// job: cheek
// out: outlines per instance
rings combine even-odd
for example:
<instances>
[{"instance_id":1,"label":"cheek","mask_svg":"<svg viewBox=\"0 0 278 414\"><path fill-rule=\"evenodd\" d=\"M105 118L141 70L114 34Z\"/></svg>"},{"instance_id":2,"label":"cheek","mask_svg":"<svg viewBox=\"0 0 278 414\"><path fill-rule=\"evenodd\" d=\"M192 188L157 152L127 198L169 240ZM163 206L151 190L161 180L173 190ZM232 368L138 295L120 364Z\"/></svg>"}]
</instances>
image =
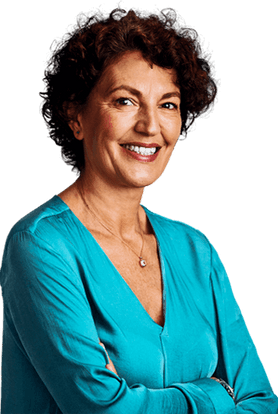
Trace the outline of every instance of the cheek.
<instances>
[{"instance_id":1,"label":"cheek","mask_svg":"<svg viewBox=\"0 0 278 414\"><path fill-rule=\"evenodd\" d=\"M111 115L107 114L104 116L100 116L99 118L99 122L98 122L93 126L92 131L92 136L91 145L93 150L96 153L102 152L102 149L104 149L107 142L113 140L114 136L115 126L113 122Z\"/></svg>"},{"instance_id":2,"label":"cheek","mask_svg":"<svg viewBox=\"0 0 278 414\"><path fill-rule=\"evenodd\" d=\"M104 118L104 129L107 131L111 131L115 128L113 128L113 123L112 118L110 114L107 114Z\"/></svg>"},{"instance_id":3,"label":"cheek","mask_svg":"<svg viewBox=\"0 0 278 414\"><path fill-rule=\"evenodd\" d=\"M167 135L169 144L175 146L181 133L181 126L182 124L180 119L175 119L177 120L173 120L166 122L167 129L166 130Z\"/></svg>"},{"instance_id":4,"label":"cheek","mask_svg":"<svg viewBox=\"0 0 278 414\"><path fill-rule=\"evenodd\" d=\"M182 122L181 118L179 118L179 120L176 125L176 143L179 138L181 134Z\"/></svg>"},{"instance_id":5,"label":"cheek","mask_svg":"<svg viewBox=\"0 0 278 414\"><path fill-rule=\"evenodd\" d=\"M111 141L115 141L119 139L121 136L125 128L126 123L124 118L122 117L116 116L115 114L111 113L107 113L103 116L102 121L100 127L100 133L104 139Z\"/></svg>"},{"instance_id":6,"label":"cheek","mask_svg":"<svg viewBox=\"0 0 278 414\"><path fill-rule=\"evenodd\" d=\"M102 125L102 129L101 133L105 136L107 140L112 141L120 141L126 133L134 128L134 121L132 116L125 114L117 114L111 113L105 115L104 121Z\"/></svg>"}]
</instances>

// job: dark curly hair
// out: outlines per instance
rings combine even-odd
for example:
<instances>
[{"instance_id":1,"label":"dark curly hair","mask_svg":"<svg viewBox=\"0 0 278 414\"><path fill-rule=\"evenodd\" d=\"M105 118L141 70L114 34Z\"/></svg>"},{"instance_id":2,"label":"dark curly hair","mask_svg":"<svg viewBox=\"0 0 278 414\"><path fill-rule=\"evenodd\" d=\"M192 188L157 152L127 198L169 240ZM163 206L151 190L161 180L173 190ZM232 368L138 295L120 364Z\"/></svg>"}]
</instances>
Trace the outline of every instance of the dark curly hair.
<instances>
[{"instance_id":1,"label":"dark curly hair","mask_svg":"<svg viewBox=\"0 0 278 414\"><path fill-rule=\"evenodd\" d=\"M177 16L174 10L170 9L162 10L159 15L147 15L130 9L128 13L124 10L114 9L107 18L99 13L91 17L79 21L73 32L68 34L55 50L48 64L45 74L46 91L39 94L45 99L42 108L42 113L50 132L50 136L56 144L62 147L62 154L64 161L80 173L84 167L84 162L83 142L74 138L73 133L69 126L69 121L75 119L77 115L85 104L89 95L107 66L117 57L125 52L134 50L140 51L147 61L163 68L175 69L181 93L181 110L182 126L181 133L186 136L187 131L197 117L208 109L215 98L217 89L215 81L211 78L211 69L207 59L202 56L197 34L195 30L179 26L177 22Z\"/></svg>"}]
</instances>

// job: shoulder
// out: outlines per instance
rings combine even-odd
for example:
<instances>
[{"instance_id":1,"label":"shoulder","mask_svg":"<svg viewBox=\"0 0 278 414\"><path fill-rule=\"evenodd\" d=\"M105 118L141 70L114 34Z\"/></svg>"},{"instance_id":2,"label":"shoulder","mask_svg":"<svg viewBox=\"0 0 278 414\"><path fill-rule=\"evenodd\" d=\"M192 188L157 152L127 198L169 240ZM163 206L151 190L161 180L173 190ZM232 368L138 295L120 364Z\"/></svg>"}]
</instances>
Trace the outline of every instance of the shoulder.
<instances>
[{"instance_id":1,"label":"shoulder","mask_svg":"<svg viewBox=\"0 0 278 414\"><path fill-rule=\"evenodd\" d=\"M61 256L68 266L72 266L70 250L71 245L67 235L69 226L68 222L71 218L69 207L57 196L54 197L31 212L18 221L12 228L7 238L2 261L1 274L1 280L15 268L21 269L21 275L28 274L27 270L31 265L35 268L40 268L43 262L44 266L54 262L61 263Z\"/></svg>"},{"instance_id":2,"label":"shoulder","mask_svg":"<svg viewBox=\"0 0 278 414\"><path fill-rule=\"evenodd\" d=\"M215 291L222 291L229 283L225 269L219 257L217 252L206 236L200 231L182 222L170 219L154 213L144 208L157 236L159 243L162 244L163 250L167 252L171 262L171 266L179 268L179 273L182 273L182 269L195 281L199 280L201 285L212 280Z\"/></svg>"},{"instance_id":3,"label":"shoulder","mask_svg":"<svg viewBox=\"0 0 278 414\"><path fill-rule=\"evenodd\" d=\"M225 277L222 265L216 252L206 236L200 231L185 223L167 218L151 212L145 209L147 215L154 229L159 245L168 268L175 277L176 283L185 284L201 294L208 295L209 298L214 287L212 284L212 279L216 279L216 285L221 291Z\"/></svg>"},{"instance_id":4,"label":"shoulder","mask_svg":"<svg viewBox=\"0 0 278 414\"><path fill-rule=\"evenodd\" d=\"M150 210L145 209L151 222L155 226L155 230L159 229L159 231L166 243L171 244L175 252L177 257L181 258L187 262L185 263L191 262L196 270L197 269L200 274L204 272L206 274L220 285L222 285L229 282L225 268L216 250L205 235L200 231L185 223L167 218L149 211Z\"/></svg>"},{"instance_id":5,"label":"shoulder","mask_svg":"<svg viewBox=\"0 0 278 414\"><path fill-rule=\"evenodd\" d=\"M68 207L57 195L32 211L18 221L11 229L6 240L5 248L3 258L4 259L9 248L13 255L18 254L22 250L26 255L34 253L34 246L36 247L44 245L49 247L49 249L57 249L59 244L62 245L62 240L66 239L66 235L67 227L66 222L70 215L70 211Z\"/></svg>"},{"instance_id":6,"label":"shoulder","mask_svg":"<svg viewBox=\"0 0 278 414\"><path fill-rule=\"evenodd\" d=\"M213 247L207 236L203 232L187 223L169 218L163 216L144 207L147 215L152 225L157 238L163 251L167 251L172 263L174 262L179 263L183 269L186 263L187 269L191 269L192 272L196 273L195 270L198 269L198 273L205 274L207 278L211 272L212 258L212 251Z\"/></svg>"},{"instance_id":7,"label":"shoulder","mask_svg":"<svg viewBox=\"0 0 278 414\"><path fill-rule=\"evenodd\" d=\"M158 214L152 212L144 207L144 209L154 229L162 233L170 239L177 242L185 242L193 244L203 245L204 249L210 247L210 244L206 236L200 231L187 224L180 221L170 219L162 216Z\"/></svg>"}]
</instances>

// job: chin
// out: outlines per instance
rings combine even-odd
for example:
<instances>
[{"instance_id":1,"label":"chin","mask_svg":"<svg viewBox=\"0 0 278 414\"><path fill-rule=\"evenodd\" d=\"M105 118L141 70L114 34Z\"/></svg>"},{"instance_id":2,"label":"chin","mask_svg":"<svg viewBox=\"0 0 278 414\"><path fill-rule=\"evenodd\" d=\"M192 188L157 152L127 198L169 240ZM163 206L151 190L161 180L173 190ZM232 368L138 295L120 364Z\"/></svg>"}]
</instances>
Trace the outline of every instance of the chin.
<instances>
[{"instance_id":1,"label":"chin","mask_svg":"<svg viewBox=\"0 0 278 414\"><path fill-rule=\"evenodd\" d=\"M132 184L133 186L137 188L142 188L147 187L154 183L159 177L152 178L148 177L140 177L142 178L134 179L133 177Z\"/></svg>"}]
</instances>

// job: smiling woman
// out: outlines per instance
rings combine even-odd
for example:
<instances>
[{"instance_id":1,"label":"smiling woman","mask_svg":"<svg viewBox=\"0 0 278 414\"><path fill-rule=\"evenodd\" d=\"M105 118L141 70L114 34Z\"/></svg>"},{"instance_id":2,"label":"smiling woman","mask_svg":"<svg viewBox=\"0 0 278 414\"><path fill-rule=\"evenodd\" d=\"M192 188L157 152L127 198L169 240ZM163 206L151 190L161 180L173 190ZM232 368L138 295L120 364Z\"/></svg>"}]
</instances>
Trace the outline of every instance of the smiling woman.
<instances>
[{"instance_id":1,"label":"smiling woman","mask_svg":"<svg viewBox=\"0 0 278 414\"><path fill-rule=\"evenodd\" d=\"M197 33L192 29L177 26L175 12L171 9L163 11L160 16L151 15L147 16L137 14L132 10L126 14L123 10L117 9L112 12L108 18L97 14L84 21L80 21L75 32L70 33L58 47L51 59L45 74L45 80L47 87L47 91L41 94L45 99L43 107L43 115L49 127L50 135L58 145L62 145L62 153L66 162L80 172L84 167L84 161L83 142L71 139L72 135L70 128L71 121L85 107L91 92L100 80L104 82L106 69L114 63L121 61L120 65L124 69L127 55L132 52L142 56L151 69L155 64L158 70L164 69L164 73L174 72L174 90L164 91L165 99L172 97L172 91L181 99L180 108L180 115L182 123L180 133L186 134L189 128L197 117L208 109L213 102L216 95L216 85L210 74L211 70L208 62L202 54L198 41ZM110 93L123 91L133 93L137 98L141 97L141 91L136 89L133 84L126 85L124 75L121 83L115 78L107 81L105 95ZM119 103L127 102L126 97L119 94ZM139 76L139 67L134 75Z\"/></svg>"},{"instance_id":2,"label":"smiling woman","mask_svg":"<svg viewBox=\"0 0 278 414\"><path fill-rule=\"evenodd\" d=\"M19 221L10 232L6 244L0 278L4 301L2 414L32 414L83 413L180 414L277 413L278 401L271 388L232 292L225 270L215 250L203 234L186 225L157 215L140 205L143 190L159 178L167 165L180 134L186 134L192 122L212 104L216 94L216 86L210 74L210 65L202 56L195 31L177 26L174 11L163 12L158 16L115 10L107 18L94 16L78 26L56 50L46 71L43 114L48 124L51 138L61 147L65 161L80 173L75 183Z\"/></svg>"},{"instance_id":3,"label":"smiling woman","mask_svg":"<svg viewBox=\"0 0 278 414\"><path fill-rule=\"evenodd\" d=\"M180 90L176 83L177 76L174 69L165 69L148 63L139 51L127 52L106 68L97 84L90 94L85 107L77 116L76 120L69 123L77 139L83 142L86 171L86 176L83 172L83 180L93 181L106 179L109 186L111 185L129 187L144 187L151 184L161 175L165 168L181 132Z\"/></svg>"}]
</instances>

